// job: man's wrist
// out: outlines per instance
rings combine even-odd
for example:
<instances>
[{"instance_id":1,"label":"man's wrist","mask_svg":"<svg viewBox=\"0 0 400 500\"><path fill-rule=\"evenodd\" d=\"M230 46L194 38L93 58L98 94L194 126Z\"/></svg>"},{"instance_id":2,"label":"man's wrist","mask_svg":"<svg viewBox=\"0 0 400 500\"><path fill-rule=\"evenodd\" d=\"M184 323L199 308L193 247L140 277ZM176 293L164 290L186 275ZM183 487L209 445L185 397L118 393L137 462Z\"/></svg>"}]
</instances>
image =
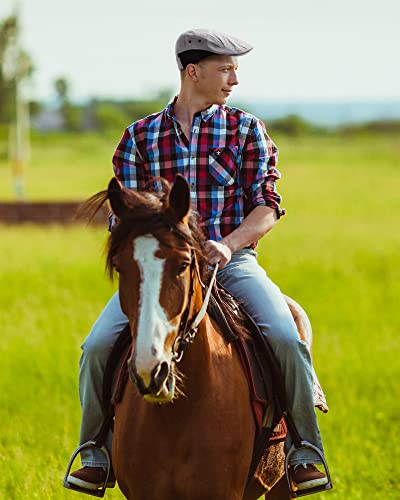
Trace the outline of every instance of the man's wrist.
<instances>
[{"instance_id":1,"label":"man's wrist","mask_svg":"<svg viewBox=\"0 0 400 500\"><path fill-rule=\"evenodd\" d=\"M222 244L226 247L227 247L231 254L235 252L237 249L234 245L232 241L232 237L231 239L229 234L227 237L225 237L218 242L221 244Z\"/></svg>"}]
</instances>

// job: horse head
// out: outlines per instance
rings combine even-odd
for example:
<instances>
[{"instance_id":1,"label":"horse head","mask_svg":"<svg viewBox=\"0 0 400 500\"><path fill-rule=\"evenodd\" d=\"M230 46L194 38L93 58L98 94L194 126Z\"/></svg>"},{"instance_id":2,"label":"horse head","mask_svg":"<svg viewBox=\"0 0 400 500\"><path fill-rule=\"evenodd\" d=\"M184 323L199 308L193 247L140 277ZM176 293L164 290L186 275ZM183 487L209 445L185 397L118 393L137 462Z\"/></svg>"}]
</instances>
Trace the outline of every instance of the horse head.
<instances>
[{"instance_id":1,"label":"horse head","mask_svg":"<svg viewBox=\"0 0 400 500\"><path fill-rule=\"evenodd\" d=\"M177 371L175 367L176 347L183 329L201 301L201 288L196 292L194 282L201 274L198 263L201 259L203 237L191 208L189 187L184 178L178 175L172 189L164 185L164 194L148 193L137 193L123 188L115 177L109 182L107 196L118 222L110 236L107 259L107 265L111 275L115 269L119 275L119 293L121 308L129 319L132 338L132 355L128 362L129 374L146 400L150 402L166 403L171 401L175 394ZM202 280L196 280L197 285Z\"/></svg>"}]
</instances>

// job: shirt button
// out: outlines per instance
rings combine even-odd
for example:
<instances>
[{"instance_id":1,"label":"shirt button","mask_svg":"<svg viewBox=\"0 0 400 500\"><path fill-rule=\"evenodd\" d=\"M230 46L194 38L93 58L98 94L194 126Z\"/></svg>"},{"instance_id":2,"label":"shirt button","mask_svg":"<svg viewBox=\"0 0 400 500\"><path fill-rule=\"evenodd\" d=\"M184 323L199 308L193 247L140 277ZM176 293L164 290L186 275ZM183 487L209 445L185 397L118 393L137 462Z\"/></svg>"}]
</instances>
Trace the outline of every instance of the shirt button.
<instances>
[{"instance_id":1,"label":"shirt button","mask_svg":"<svg viewBox=\"0 0 400 500\"><path fill-rule=\"evenodd\" d=\"M193 182L191 182L190 187L191 185L191 190L194 190L195 188L195 183Z\"/></svg>"},{"instance_id":2,"label":"shirt button","mask_svg":"<svg viewBox=\"0 0 400 500\"><path fill-rule=\"evenodd\" d=\"M195 155L191 155L191 157L190 157L192 160L195 159Z\"/></svg>"}]
</instances>

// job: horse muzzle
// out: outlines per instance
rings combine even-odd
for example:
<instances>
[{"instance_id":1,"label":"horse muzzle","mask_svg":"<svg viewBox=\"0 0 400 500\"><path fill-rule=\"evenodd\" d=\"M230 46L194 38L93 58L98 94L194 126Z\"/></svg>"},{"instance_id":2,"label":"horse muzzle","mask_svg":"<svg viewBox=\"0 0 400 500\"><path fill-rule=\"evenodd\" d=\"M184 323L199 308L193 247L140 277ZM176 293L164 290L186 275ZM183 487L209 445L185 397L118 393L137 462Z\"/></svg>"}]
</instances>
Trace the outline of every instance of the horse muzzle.
<instances>
[{"instance_id":1,"label":"horse muzzle","mask_svg":"<svg viewBox=\"0 0 400 500\"><path fill-rule=\"evenodd\" d=\"M167 403L173 400L175 385L175 379L173 371L167 361L163 361L154 366L149 376L141 376L136 369L135 356L133 356L128 362L128 370L129 376L132 382L135 383L140 393L141 393L145 400L151 403ZM145 383L145 379L151 381L147 384Z\"/></svg>"}]
</instances>

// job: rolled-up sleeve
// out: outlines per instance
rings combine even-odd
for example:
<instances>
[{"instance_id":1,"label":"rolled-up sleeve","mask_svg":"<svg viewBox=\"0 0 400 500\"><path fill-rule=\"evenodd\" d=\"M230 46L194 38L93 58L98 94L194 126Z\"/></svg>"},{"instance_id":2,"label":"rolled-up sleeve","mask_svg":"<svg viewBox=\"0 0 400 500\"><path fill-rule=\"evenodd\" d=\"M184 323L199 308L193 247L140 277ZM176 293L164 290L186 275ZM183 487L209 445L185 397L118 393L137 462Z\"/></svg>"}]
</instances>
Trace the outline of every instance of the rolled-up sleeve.
<instances>
[{"instance_id":1,"label":"rolled-up sleeve","mask_svg":"<svg viewBox=\"0 0 400 500\"><path fill-rule=\"evenodd\" d=\"M146 180L145 178L144 163L143 159L139 151L135 140L134 139L134 130L132 125L126 129L119 144L118 145L112 159L115 176L120 180L124 187L134 190L140 190L144 188Z\"/></svg>"},{"instance_id":2,"label":"rolled-up sleeve","mask_svg":"<svg viewBox=\"0 0 400 500\"><path fill-rule=\"evenodd\" d=\"M276 181L281 178L281 173L276 169L278 158L278 150L276 146L267 134L264 123L259 120L254 120L251 126L243 149L241 171L241 181L251 208L261 205L268 206L276 210L278 219L284 214L284 210L280 208L281 198L276 189Z\"/></svg>"}]
</instances>

